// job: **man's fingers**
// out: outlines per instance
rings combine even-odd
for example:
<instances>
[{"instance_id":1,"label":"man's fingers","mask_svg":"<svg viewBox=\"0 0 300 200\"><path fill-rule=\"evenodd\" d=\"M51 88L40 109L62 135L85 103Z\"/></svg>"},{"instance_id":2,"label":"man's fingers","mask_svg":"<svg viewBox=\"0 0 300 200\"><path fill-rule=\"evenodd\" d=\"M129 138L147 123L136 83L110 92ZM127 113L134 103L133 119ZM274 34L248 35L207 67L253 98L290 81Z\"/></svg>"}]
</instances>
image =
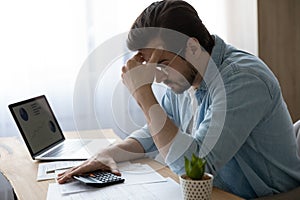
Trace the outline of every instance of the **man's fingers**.
<instances>
[{"instance_id":1,"label":"man's fingers","mask_svg":"<svg viewBox=\"0 0 300 200\"><path fill-rule=\"evenodd\" d=\"M68 169L68 170L58 174L57 176L57 180L61 180L62 179L68 174L75 168L76 168L78 167L74 167L70 169Z\"/></svg>"},{"instance_id":2,"label":"man's fingers","mask_svg":"<svg viewBox=\"0 0 300 200\"><path fill-rule=\"evenodd\" d=\"M110 171L115 174L117 175L121 175L114 160L112 158L108 157L101 158L101 160L98 160L96 157L86 161L80 165L76 167L74 167L68 170L63 173L60 173L57 178L58 183L63 184L61 183L65 183L72 179L74 175L80 175L93 171L100 169L101 170Z\"/></svg>"},{"instance_id":3,"label":"man's fingers","mask_svg":"<svg viewBox=\"0 0 300 200\"><path fill-rule=\"evenodd\" d=\"M88 166L87 162L84 163L78 166L72 168L62 173L58 174L58 175L57 179L58 183L64 183L70 180L71 178L72 180L73 175L76 175L85 173L89 171L90 170Z\"/></svg>"},{"instance_id":4,"label":"man's fingers","mask_svg":"<svg viewBox=\"0 0 300 200\"><path fill-rule=\"evenodd\" d=\"M142 63L146 60L142 57L141 53L138 53L133 57L137 62Z\"/></svg>"},{"instance_id":5,"label":"man's fingers","mask_svg":"<svg viewBox=\"0 0 300 200\"><path fill-rule=\"evenodd\" d=\"M61 183L65 183L72 179L73 173L69 170L65 172L58 175L57 179L58 183L63 184Z\"/></svg>"},{"instance_id":6,"label":"man's fingers","mask_svg":"<svg viewBox=\"0 0 300 200\"><path fill-rule=\"evenodd\" d=\"M111 162L109 168L110 166L110 171L114 174L120 176L121 174L117 167L116 163L115 162Z\"/></svg>"},{"instance_id":7,"label":"man's fingers","mask_svg":"<svg viewBox=\"0 0 300 200\"><path fill-rule=\"evenodd\" d=\"M60 176L59 175L57 179L58 183L62 184L60 183L65 183L72 179L74 175L79 175L86 172L79 171L81 170L79 169L75 169L74 171L68 172L65 173Z\"/></svg>"},{"instance_id":8,"label":"man's fingers","mask_svg":"<svg viewBox=\"0 0 300 200\"><path fill-rule=\"evenodd\" d=\"M152 54L148 62L149 63L158 63L163 52L163 50L161 49L155 49L152 53Z\"/></svg>"}]
</instances>

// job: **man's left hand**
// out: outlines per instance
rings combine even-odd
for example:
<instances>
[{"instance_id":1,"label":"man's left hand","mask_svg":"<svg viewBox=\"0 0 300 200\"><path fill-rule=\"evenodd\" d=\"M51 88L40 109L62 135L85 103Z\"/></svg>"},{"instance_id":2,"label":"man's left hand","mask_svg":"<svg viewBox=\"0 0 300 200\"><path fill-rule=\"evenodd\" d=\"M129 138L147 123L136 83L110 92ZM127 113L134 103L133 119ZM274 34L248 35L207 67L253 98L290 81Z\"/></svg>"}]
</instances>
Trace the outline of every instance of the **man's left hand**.
<instances>
[{"instance_id":1,"label":"man's left hand","mask_svg":"<svg viewBox=\"0 0 300 200\"><path fill-rule=\"evenodd\" d=\"M126 65L122 67L122 78L123 82L129 90L132 95L134 95L138 90L144 86L151 86L155 78L155 72L157 64L162 53L162 50L156 49L155 49L152 54L148 62L145 61L145 60L140 53L137 54L133 57L127 61Z\"/></svg>"}]
</instances>

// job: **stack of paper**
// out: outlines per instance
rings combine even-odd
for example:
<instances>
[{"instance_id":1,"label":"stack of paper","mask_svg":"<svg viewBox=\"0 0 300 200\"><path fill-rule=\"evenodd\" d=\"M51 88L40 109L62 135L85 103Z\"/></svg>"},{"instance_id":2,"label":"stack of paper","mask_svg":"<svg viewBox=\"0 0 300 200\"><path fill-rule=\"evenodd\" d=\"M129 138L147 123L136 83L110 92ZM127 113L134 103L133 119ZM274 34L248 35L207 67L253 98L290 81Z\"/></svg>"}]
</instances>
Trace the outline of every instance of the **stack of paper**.
<instances>
[{"instance_id":1,"label":"stack of paper","mask_svg":"<svg viewBox=\"0 0 300 200\"><path fill-rule=\"evenodd\" d=\"M95 188L81 183L77 181L72 182L64 184L53 183L49 185L47 196L47 200L56 200L60 199L67 200L75 199L79 200L88 199L131 199L129 200L136 199L150 200L159 199L181 199L181 191L179 186L176 182L169 178L166 179L159 174L149 166L137 163L134 164L127 162L119 165L118 166L122 176L126 181L122 184L118 184L101 188Z\"/></svg>"}]
</instances>

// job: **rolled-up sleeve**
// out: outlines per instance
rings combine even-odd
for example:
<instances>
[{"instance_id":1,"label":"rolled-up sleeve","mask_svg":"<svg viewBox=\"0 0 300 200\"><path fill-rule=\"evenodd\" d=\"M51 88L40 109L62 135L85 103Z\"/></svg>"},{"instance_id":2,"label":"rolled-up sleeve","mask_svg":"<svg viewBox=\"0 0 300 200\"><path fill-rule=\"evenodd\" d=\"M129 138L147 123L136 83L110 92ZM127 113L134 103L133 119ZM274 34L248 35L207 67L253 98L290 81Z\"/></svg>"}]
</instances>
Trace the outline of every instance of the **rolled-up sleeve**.
<instances>
[{"instance_id":1,"label":"rolled-up sleeve","mask_svg":"<svg viewBox=\"0 0 300 200\"><path fill-rule=\"evenodd\" d=\"M143 147L146 154L146 156L151 157L157 156L158 152L157 148L149 131L147 125L144 126L144 127L140 129L135 131L129 136L127 137L137 140L142 146Z\"/></svg>"},{"instance_id":2,"label":"rolled-up sleeve","mask_svg":"<svg viewBox=\"0 0 300 200\"><path fill-rule=\"evenodd\" d=\"M195 138L194 138L190 135L187 134L180 131L179 131L176 136L170 148L165 160L166 164L170 167L172 171L178 174L183 174L184 172L184 164L183 166L184 160L184 156L190 157L193 153L198 151L198 145L196 142Z\"/></svg>"}]
</instances>

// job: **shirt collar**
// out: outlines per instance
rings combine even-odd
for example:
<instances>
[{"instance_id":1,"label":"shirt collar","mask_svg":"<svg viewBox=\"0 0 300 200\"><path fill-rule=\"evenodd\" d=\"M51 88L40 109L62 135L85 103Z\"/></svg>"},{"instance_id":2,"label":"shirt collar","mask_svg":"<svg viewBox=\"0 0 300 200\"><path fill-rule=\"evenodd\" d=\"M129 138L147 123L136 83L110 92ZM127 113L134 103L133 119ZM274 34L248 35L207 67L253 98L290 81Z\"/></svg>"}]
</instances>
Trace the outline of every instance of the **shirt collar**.
<instances>
[{"instance_id":1,"label":"shirt collar","mask_svg":"<svg viewBox=\"0 0 300 200\"><path fill-rule=\"evenodd\" d=\"M224 41L219 37L216 35L212 35L213 39L214 37L215 42L215 46L213 48L211 55L212 60L213 60L218 68L220 67L223 61L224 56L225 52L226 45Z\"/></svg>"},{"instance_id":2,"label":"shirt collar","mask_svg":"<svg viewBox=\"0 0 300 200\"><path fill-rule=\"evenodd\" d=\"M207 90L209 86L211 83L221 70L221 65L222 65L225 52L226 45L224 41L219 37L216 35L212 35L215 41L215 46L214 46L212 51L210 60L209 60L207 68L203 77L203 79L200 84L199 90Z\"/></svg>"}]
</instances>

